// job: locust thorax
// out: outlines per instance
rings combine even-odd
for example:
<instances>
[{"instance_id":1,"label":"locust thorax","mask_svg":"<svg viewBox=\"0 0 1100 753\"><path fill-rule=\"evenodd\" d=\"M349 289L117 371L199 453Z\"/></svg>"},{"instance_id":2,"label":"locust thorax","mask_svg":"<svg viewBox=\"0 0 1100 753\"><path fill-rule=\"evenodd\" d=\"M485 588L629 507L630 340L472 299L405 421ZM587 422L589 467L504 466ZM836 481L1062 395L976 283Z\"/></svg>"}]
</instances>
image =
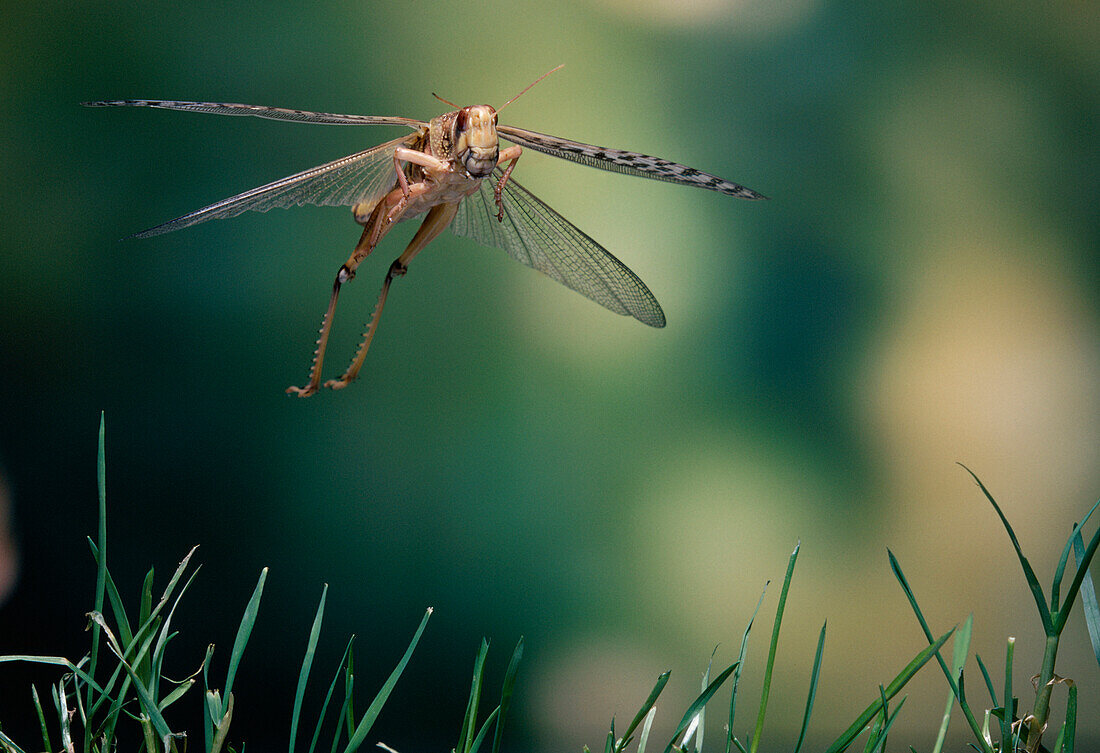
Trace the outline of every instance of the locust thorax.
<instances>
[{"instance_id":1,"label":"locust thorax","mask_svg":"<svg viewBox=\"0 0 1100 753\"><path fill-rule=\"evenodd\" d=\"M430 131L431 148L434 155L441 159L453 159L457 165L461 166L471 178L483 178L489 175L497 165L499 145L496 129L497 116L494 108L488 105L467 106L432 120Z\"/></svg>"}]
</instances>

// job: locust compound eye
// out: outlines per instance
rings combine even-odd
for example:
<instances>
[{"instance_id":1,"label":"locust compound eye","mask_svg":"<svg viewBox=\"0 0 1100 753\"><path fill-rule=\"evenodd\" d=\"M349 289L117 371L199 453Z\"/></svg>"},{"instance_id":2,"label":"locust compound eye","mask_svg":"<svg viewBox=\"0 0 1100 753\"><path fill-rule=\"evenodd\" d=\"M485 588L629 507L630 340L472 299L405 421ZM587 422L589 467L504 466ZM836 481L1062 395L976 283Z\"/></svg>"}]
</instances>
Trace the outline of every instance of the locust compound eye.
<instances>
[{"instance_id":1,"label":"locust compound eye","mask_svg":"<svg viewBox=\"0 0 1100 753\"><path fill-rule=\"evenodd\" d=\"M455 133L460 133L466 130L468 114L468 108L462 108L457 113L455 121Z\"/></svg>"}]
</instances>

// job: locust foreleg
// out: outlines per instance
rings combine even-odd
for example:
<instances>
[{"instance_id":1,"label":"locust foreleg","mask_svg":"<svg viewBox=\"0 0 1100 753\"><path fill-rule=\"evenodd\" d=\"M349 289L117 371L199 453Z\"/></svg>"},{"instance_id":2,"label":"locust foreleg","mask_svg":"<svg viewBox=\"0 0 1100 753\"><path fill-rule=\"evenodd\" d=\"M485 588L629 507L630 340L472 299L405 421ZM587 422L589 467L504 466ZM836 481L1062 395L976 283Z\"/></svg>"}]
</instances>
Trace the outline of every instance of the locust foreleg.
<instances>
[{"instance_id":1,"label":"locust foreleg","mask_svg":"<svg viewBox=\"0 0 1100 753\"><path fill-rule=\"evenodd\" d=\"M505 186L522 152L522 148L516 144L501 151L498 158L498 167L507 161L510 164L505 168L501 177L496 183L494 187L494 199L498 209L497 216L498 222L503 222L504 210L503 206L502 193Z\"/></svg>"}]
</instances>

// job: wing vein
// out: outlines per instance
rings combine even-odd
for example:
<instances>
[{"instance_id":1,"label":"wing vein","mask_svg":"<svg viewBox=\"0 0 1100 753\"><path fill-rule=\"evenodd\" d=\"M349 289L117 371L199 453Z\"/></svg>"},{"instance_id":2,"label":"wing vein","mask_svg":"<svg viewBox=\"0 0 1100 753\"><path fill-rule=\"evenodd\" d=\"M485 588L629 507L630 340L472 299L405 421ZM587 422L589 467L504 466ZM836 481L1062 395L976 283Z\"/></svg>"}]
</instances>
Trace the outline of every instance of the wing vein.
<instances>
[{"instance_id":1,"label":"wing vein","mask_svg":"<svg viewBox=\"0 0 1100 753\"><path fill-rule=\"evenodd\" d=\"M265 212L273 208L283 208L307 204L337 206L350 206L362 202L375 202L393 187L396 180L396 173L393 163L393 154L398 147L411 141L415 136L406 136L266 184L214 203L134 235L138 238L145 238L188 227L208 220L234 217L246 211Z\"/></svg>"},{"instance_id":2,"label":"wing vein","mask_svg":"<svg viewBox=\"0 0 1100 753\"><path fill-rule=\"evenodd\" d=\"M630 315L651 326L664 327L665 318L654 296L640 279L609 252L514 180L506 184L502 197L505 215L503 222L497 222L492 185L502 174L499 169L482 183L478 190L463 202L451 227L455 233L504 250L516 260L541 272L616 313Z\"/></svg>"}]
</instances>

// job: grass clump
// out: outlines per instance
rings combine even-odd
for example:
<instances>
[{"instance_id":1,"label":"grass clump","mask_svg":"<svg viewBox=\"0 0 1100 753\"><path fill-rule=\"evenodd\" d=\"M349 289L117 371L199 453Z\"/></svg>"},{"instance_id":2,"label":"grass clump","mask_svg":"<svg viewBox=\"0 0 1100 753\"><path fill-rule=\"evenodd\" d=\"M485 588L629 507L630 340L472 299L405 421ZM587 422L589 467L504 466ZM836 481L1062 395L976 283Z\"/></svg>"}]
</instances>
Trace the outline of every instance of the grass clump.
<instances>
[{"instance_id":1,"label":"grass clump","mask_svg":"<svg viewBox=\"0 0 1100 753\"><path fill-rule=\"evenodd\" d=\"M989 706L979 712L967 694L965 672L973 626L973 616L935 638L895 555L887 549L891 568L904 592L929 643L885 686L879 684L877 696L827 749L825 753L842 753L866 735L863 746L865 753L885 751L889 733L906 697L889 706L916 672L935 657L950 689L932 753L942 751L954 707L960 707L971 734L970 748L981 752L1074 753L1077 715L1077 688L1073 680L1055 674L1058 643L1079 596L1098 665L1100 665L1100 609L1089 567L1100 543L1100 529L1085 544L1080 530L1100 505L1098 501L1080 523L1075 523L1064 546L1052 582L1048 600L1012 528L990 492L972 471L966 469L996 512L1016 552L1047 639L1041 670L1033 677L1034 695L1031 710L1025 713L1013 689L1014 637L1006 640L1004 692L1000 697L980 654L973 656L989 696ZM760 746L787 595L799 551L798 545L791 554L773 624L762 689L753 731L745 743L734 734L739 680L745 657L747 643L760 603L742 636L739 658L709 684L710 664L704 674L702 693L688 709L662 753L702 753L704 707L722 683L733 677L724 753L756 753ZM636 753L646 753L656 702L670 677L668 672L661 675L649 696L622 736L617 738L613 718L603 753L624 753L639 723L644 721ZM818 686L826 629L823 623L819 636L800 732L792 751L799 753L805 742ZM1066 714L1061 720L1050 719L1050 699L1054 688L1061 685L1067 688ZM940 650L955 635L950 667ZM1053 748L1043 746L1042 737L1053 729L1057 731ZM1069 566L1071 550L1077 564ZM1068 573L1069 585L1060 595Z\"/></svg>"},{"instance_id":2,"label":"grass clump","mask_svg":"<svg viewBox=\"0 0 1100 753\"><path fill-rule=\"evenodd\" d=\"M204 753L234 752L228 740L236 702L232 687L260 608L267 570L262 570L239 623L226 674L220 683L210 678L212 644L195 672L182 680L168 679L162 669L167 646L178 633L171 630L174 611L199 570L190 563L196 549L187 552L158 598L154 599L152 569L145 576L135 621L131 621L107 564L104 427L101 417L98 451L99 526L97 539L88 541L97 569L94 610L88 614L91 640L88 653L75 663L61 656L0 655L0 663L20 661L59 666L64 671L44 702L33 684L30 692L41 736L41 749L50 753L112 753L120 747L120 728L136 735L138 753L185 753L190 733L171 727L165 713L201 680L203 697L201 722ZM966 669L973 626L972 615L936 638L896 557L888 550L890 565L928 641L887 685L879 685L868 705L828 747L825 753L842 753L862 739L865 753L882 752L905 699L900 692L919 670L934 659L943 672L949 691L933 753L941 752L955 707L961 710L971 737L970 746L982 753L1074 751L1078 708L1075 682L1055 673L1059 639L1079 598L1098 663L1100 659L1100 609L1088 568L1100 543L1100 529L1085 543L1081 530L1100 502L1071 530L1046 595L1005 516L983 483L967 469L997 514L1015 550L1046 636L1044 659L1036 677L1030 711L1025 712L1013 686L1015 638L1006 639L1004 681L1000 695L981 656L974 657L990 702L977 705L968 694ZM684 712L661 753L702 753L707 706L727 681L731 689L723 742L724 753L758 753L778 652L781 625L801 544L790 555L773 623L761 693L751 734L743 740L735 734L738 690L749 639L764 594L743 633L737 659L711 679L713 653L704 673L700 693ZM354 714L354 635L348 641L314 722L306 753L318 753L329 709L336 708L328 753L355 753L362 745L411 658L433 611L428 607L401 659L361 715ZM454 753L479 753L491 743L491 753L498 753L524 646L522 637L510 657L497 706L479 723L479 709L489 642L483 640L475 659L468 701ZM657 700L671 677L667 671L659 675L651 692L620 736L612 719L602 753L625 753L637 736L636 753L648 753ZM328 589L323 587L298 677L289 729L288 753L300 751L301 714L321 630ZM822 624L794 753L804 747L818 689L826 631ZM1068 690L1065 717L1051 719L1050 696L1058 685ZM22 753L26 750L0 730L0 753ZM954 635L950 666L941 650ZM1043 735L1056 734L1053 748L1043 746Z\"/></svg>"},{"instance_id":3,"label":"grass clump","mask_svg":"<svg viewBox=\"0 0 1100 753\"><path fill-rule=\"evenodd\" d=\"M159 598L154 600L152 569L145 576L136 619L132 622L107 565L104 425L101 417L98 454L99 529L97 541L88 540L97 568L95 607L89 614L90 647L88 653L76 662L57 656L4 655L0 662L26 662L59 666L64 670L60 679L50 687L46 703L32 684L31 697L40 728L42 751L67 753L113 753L123 743L132 749L119 735L123 728L137 729L137 749L146 753L185 753L191 733L171 726L165 713L201 681L204 698L201 723L204 753L234 751L228 741L236 701L232 688L260 608L267 571L264 567L241 618L223 681L211 679L212 644L197 670L183 680L167 679L162 670L167 645L178 634L171 628L174 611L199 570L191 565L194 548L182 559ZM335 699L338 705L329 753L355 753L362 745L410 659L433 611L428 608L400 660L361 716L356 717L353 701L353 635L330 682L310 738L307 753L317 753L326 717ZM305 694L321 629L327 593L325 586L313 621L299 675L290 725L288 751L295 753ZM482 726L480 733L456 753L475 753L491 722L495 722L494 749L496 753L522 647L522 639L509 667L501 703ZM22 753L26 750L0 730L0 749L6 753ZM480 695L481 671L488 645L484 644L475 675L475 691ZM473 698L467 721L472 729L476 708Z\"/></svg>"}]
</instances>

